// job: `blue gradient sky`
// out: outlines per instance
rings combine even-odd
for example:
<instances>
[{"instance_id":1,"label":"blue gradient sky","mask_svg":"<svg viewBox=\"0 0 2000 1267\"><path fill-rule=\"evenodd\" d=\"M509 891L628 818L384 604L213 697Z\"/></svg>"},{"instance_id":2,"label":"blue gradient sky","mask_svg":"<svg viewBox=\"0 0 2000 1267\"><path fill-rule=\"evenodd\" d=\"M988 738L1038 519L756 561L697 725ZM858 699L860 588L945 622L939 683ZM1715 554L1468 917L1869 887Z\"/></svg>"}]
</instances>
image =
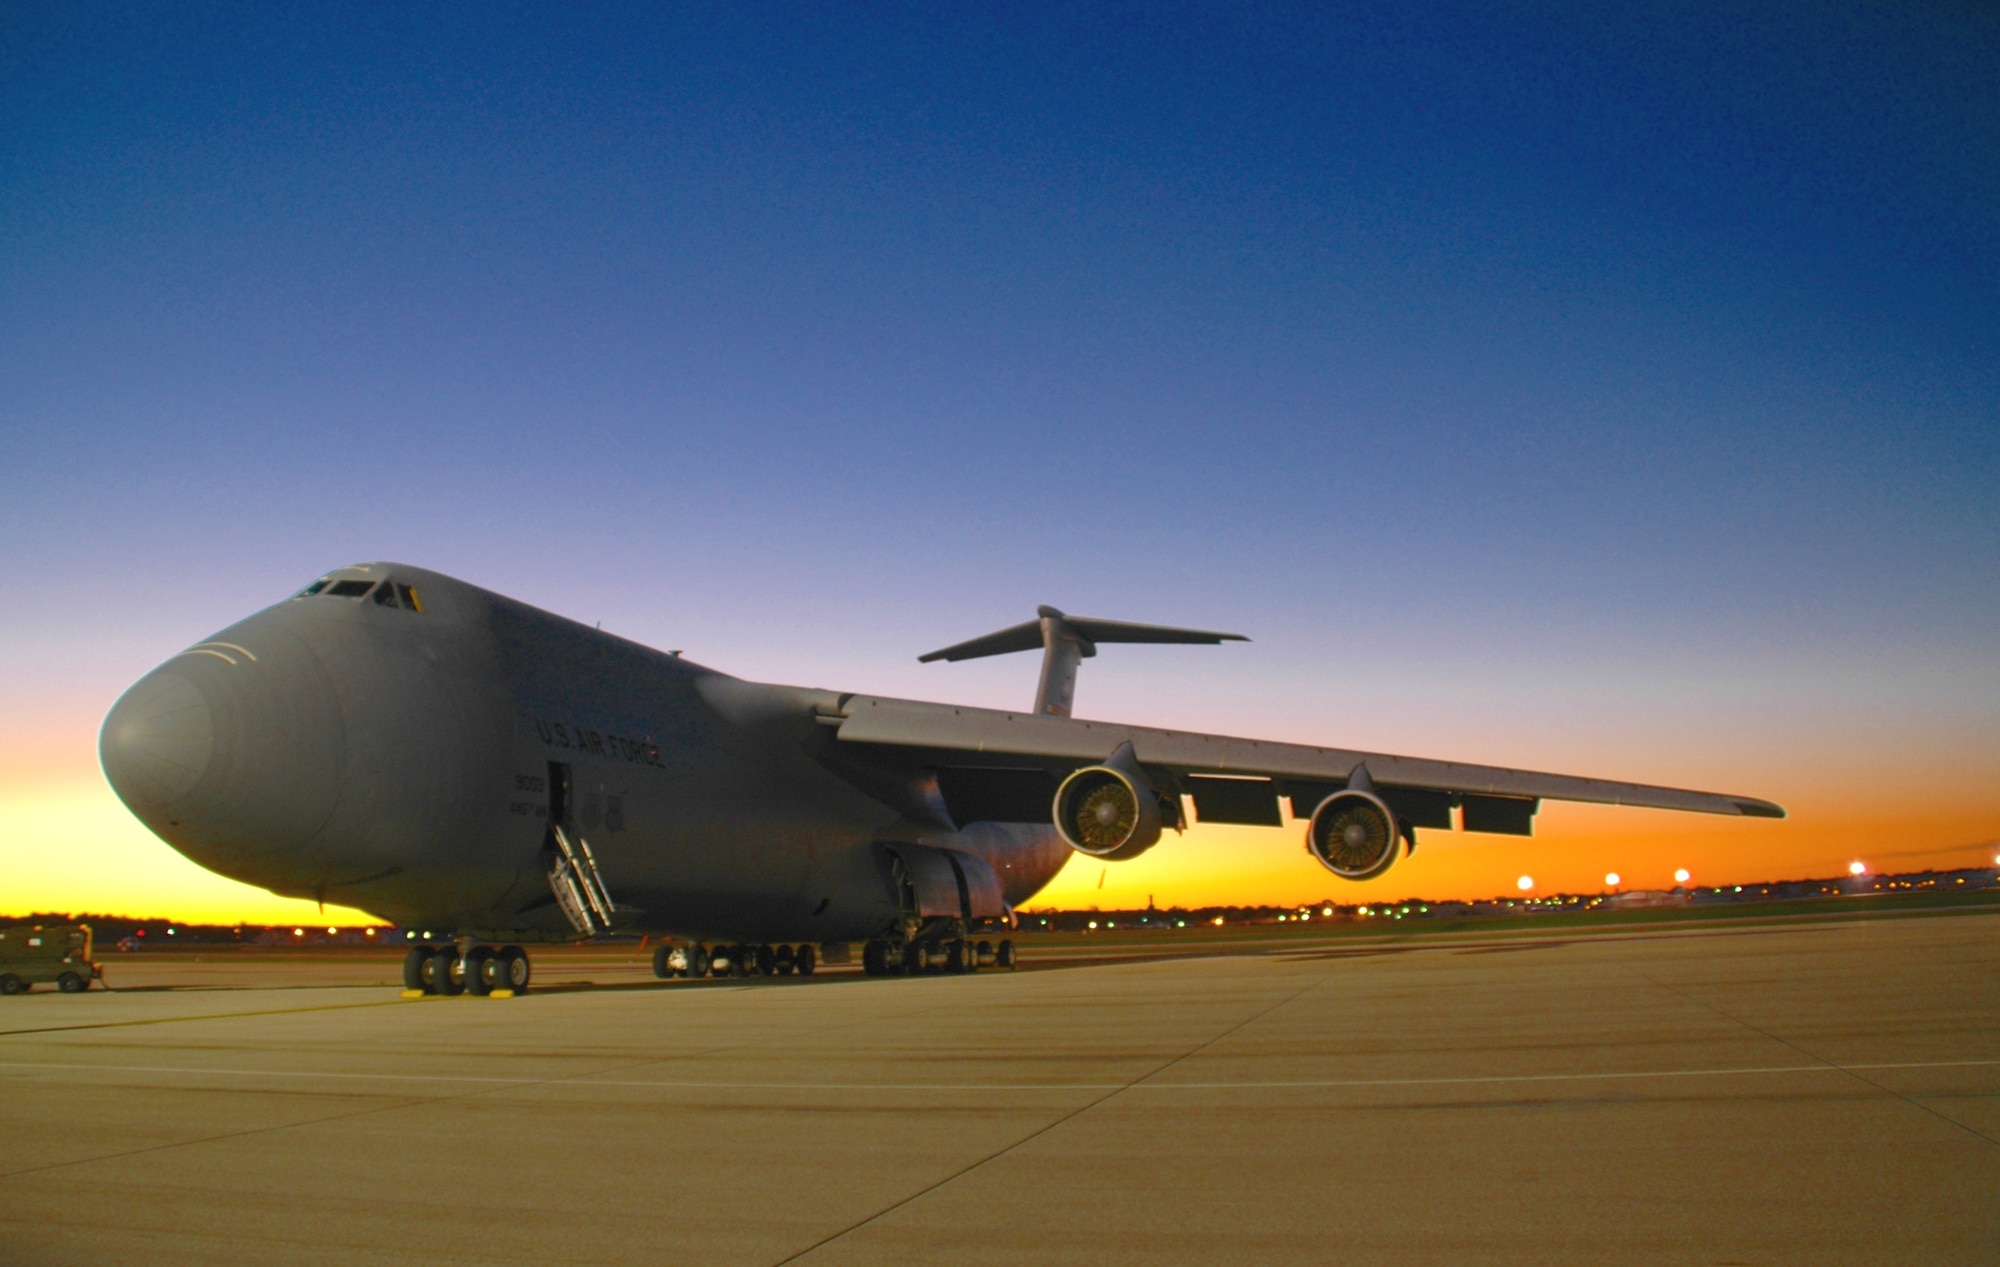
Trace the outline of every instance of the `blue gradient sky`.
<instances>
[{"instance_id":1,"label":"blue gradient sky","mask_svg":"<svg viewBox=\"0 0 2000 1267\"><path fill-rule=\"evenodd\" d=\"M341 8L7 6L0 23L0 584L4 849L49 853L54 794L104 801L91 743L116 692L171 652L339 563L388 557L435 567L741 675L1019 707L1035 678L1030 659L918 667L916 653L1026 617L1039 601L1088 614L1242 630L1254 644L1212 650L1117 648L1085 667L1079 713L1724 788L1788 800L1792 825L1714 847L1753 872L1846 853L1863 802L1911 847L2000 836L2000 17L1988 6L1751 5L1578 18L1572 6L1448 9L1391 5L1221 11L1156 7L954 14L902 9ZM69 843L90 875L154 845ZM1412 884L1488 883L1463 839L1462 870L1413 873ZM1544 818L1586 855L1605 828ZM1303 897L1329 890L1285 836ZM1487 856L1511 877L1525 845Z\"/></svg>"}]
</instances>

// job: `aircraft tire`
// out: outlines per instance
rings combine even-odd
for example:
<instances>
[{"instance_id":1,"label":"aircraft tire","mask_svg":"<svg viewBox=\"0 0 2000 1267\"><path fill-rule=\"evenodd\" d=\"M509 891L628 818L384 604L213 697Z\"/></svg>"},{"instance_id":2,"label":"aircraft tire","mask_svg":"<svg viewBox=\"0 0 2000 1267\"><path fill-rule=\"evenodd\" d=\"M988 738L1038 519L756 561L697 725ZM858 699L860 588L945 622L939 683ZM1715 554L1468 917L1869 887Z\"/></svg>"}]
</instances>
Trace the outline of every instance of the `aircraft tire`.
<instances>
[{"instance_id":1,"label":"aircraft tire","mask_svg":"<svg viewBox=\"0 0 2000 1267\"><path fill-rule=\"evenodd\" d=\"M513 988L510 977L511 962L503 948L489 948L479 964L481 984L485 993Z\"/></svg>"},{"instance_id":2,"label":"aircraft tire","mask_svg":"<svg viewBox=\"0 0 2000 1267\"><path fill-rule=\"evenodd\" d=\"M669 944L663 943L654 949L652 960L652 973L658 979L669 979L677 974L670 963L672 948Z\"/></svg>"},{"instance_id":3,"label":"aircraft tire","mask_svg":"<svg viewBox=\"0 0 2000 1267\"><path fill-rule=\"evenodd\" d=\"M797 947L793 956L793 969L796 974L802 976L812 976L816 968L816 952L813 946L808 944Z\"/></svg>"},{"instance_id":4,"label":"aircraft tire","mask_svg":"<svg viewBox=\"0 0 2000 1267\"><path fill-rule=\"evenodd\" d=\"M700 978L708 976L710 964L710 954L706 946L697 944L690 949L688 961L688 972L691 977Z\"/></svg>"},{"instance_id":5,"label":"aircraft tire","mask_svg":"<svg viewBox=\"0 0 2000 1267\"><path fill-rule=\"evenodd\" d=\"M887 945L878 939L865 942L862 959L865 975L875 977L887 975Z\"/></svg>"},{"instance_id":6,"label":"aircraft tire","mask_svg":"<svg viewBox=\"0 0 2000 1267\"><path fill-rule=\"evenodd\" d=\"M754 966L756 975L768 977L779 975L777 952L773 946L766 944L757 947L754 952Z\"/></svg>"},{"instance_id":7,"label":"aircraft tire","mask_svg":"<svg viewBox=\"0 0 2000 1267\"><path fill-rule=\"evenodd\" d=\"M903 946L901 958L902 970L899 975L921 975L926 971L927 955L924 942L910 941Z\"/></svg>"},{"instance_id":8,"label":"aircraft tire","mask_svg":"<svg viewBox=\"0 0 2000 1267\"><path fill-rule=\"evenodd\" d=\"M432 948L426 945L417 945L409 948L403 961L402 976L404 988L412 990L427 990L424 976L424 968L427 960L432 953Z\"/></svg>"},{"instance_id":9,"label":"aircraft tire","mask_svg":"<svg viewBox=\"0 0 2000 1267\"><path fill-rule=\"evenodd\" d=\"M11 996L26 992L29 988L28 983L12 973L0 975L0 995Z\"/></svg>"},{"instance_id":10,"label":"aircraft tire","mask_svg":"<svg viewBox=\"0 0 2000 1267\"><path fill-rule=\"evenodd\" d=\"M754 951L750 946L736 945L730 948L730 973L734 978L744 979L750 977L756 969L753 962Z\"/></svg>"},{"instance_id":11,"label":"aircraft tire","mask_svg":"<svg viewBox=\"0 0 2000 1267\"><path fill-rule=\"evenodd\" d=\"M459 971L463 992L476 997L482 997L490 993L492 986L491 972L489 967L494 955L493 948L486 946L475 946L466 952L460 962Z\"/></svg>"},{"instance_id":12,"label":"aircraft tire","mask_svg":"<svg viewBox=\"0 0 2000 1267\"><path fill-rule=\"evenodd\" d=\"M944 970L950 974L963 975L969 971L967 959L967 943L961 939L952 939L944 944L945 958Z\"/></svg>"},{"instance_id":13,"label":"aircraft tire","mask_svg":"<svg viewBox=\"0 0 2000 1267\"><path fill-rule=\"evenodd\" d=\"M432 992L444 996L458 995L464 990L463 977L455 977L455 970L458 966L458 956L453 948L446 947L436 950L431 959Z\"/></svg>"},{"instance_id":14,"label":"aircraft tire","mask_svg":"<svg viewBox=\"0 0 2000 1267\"><path fill-rule=\"evenodd\" d=\"M439 960L439 948L429 945L421 945L415 949L421 956L418 987L428 994L436 995L444 993L438 984L437 967Z\"/></svg>"},{"instance_id":15,"label":"aircraft tire","mask_svg":"<svg viewBox=\"0 0 2000 1267\"><path fill-rule=\"evenodd\" d=\"M1011 940L1002 940L995 949L995 965L1001 969L1011 971L1015 969L1017 961L1016 949Z\"/></svg>"},{"instance_id":16,"label":"aircraft tire","mask_svg":"<svg viewBox=\"0 0 2000 1267\"><path fill-rule=\"evenodd\" d=\"M531 976L531 964L527 953L518 945L509 945L500 952L498 959L500 970L497 984L512 990L517 996L527 991Z\"/></svg>"}]
</instances>

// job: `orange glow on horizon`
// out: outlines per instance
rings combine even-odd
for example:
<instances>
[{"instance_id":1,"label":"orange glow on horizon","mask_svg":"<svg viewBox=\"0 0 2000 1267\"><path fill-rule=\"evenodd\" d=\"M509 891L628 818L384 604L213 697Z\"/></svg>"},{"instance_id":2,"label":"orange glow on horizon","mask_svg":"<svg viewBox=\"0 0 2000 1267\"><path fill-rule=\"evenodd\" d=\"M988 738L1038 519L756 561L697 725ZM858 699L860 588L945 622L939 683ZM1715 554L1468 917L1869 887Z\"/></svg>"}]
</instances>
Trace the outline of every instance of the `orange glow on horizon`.
<instances>
[{"instance_id":1,"label":"orange glow on horizon","mask_svg":"<svg viewBox=\"0 0 2000 1267\"><path fill-rule=\"evenodd\" d=\"M1872 766L1865 777L1831 760L1805 783L1799 754L1791 753L1787 769L1732 778L1729 784L1779 800L1792 813L1788 820L1741 819L1580 804L1544 803L1531 839L1422 829L1418 850L1374 882L1341 882L1315 864L1303 849L1303 823L1288 819L1281 829L1199 825L1127 863L1106 863L1076 855L1030 908L1182 907L1387 902L1415 896L1443 900L1515 895L1518 876L1531 875L1536 894L1600 892L1613 871L1622 889L1671 888L1675 868L1688 868L1696 886L1845 875L1854 859L1866 859L1871 873L1994 865L2000 846L2000 789L1968 755L1951 762L1923 753L1900 772ZM154 837L118 802L95 766L94 733L78 726L57 742L0 753L0 835L8 875L0 912L83 911L219 924L310 925L378 923L360 912L271 894L206 872Z\"/></svg>"}]
</instances>

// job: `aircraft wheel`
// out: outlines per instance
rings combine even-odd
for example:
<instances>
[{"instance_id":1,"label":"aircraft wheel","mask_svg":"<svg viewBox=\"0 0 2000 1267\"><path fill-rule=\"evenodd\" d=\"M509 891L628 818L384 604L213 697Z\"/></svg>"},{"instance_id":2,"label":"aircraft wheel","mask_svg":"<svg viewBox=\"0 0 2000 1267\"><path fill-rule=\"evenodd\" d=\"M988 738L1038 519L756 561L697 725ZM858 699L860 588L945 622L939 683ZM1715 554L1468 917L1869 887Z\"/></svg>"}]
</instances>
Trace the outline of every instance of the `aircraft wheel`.
<instances>
[{"instance_id":1,"label":"aircraft wheel","mask_svg":"<svg viewBox=\"0 0 2000 1267\"><path fill-rule=\"evenodd\" d=\"M1002 940L998 945L995 952L995 965L1002 969L1011 971L1016 967L1017 959L1015 945L1009 940Z\"/></svg>"},{"instance_id":2,"label":"aircraft wheel","mask_svg":"<svg viewBox=\"0 0 2000 1267\"><path fill-rule=\"evenodd\" d=\"M753 953L755 974L761 976L777 976L777 951L770 945L766 944L756 947Z\"/></svg>"},{"instance_id":3,"label":"aircraft wheel","mask_svg":"<svg viewBox=\"0 0 2000 1267\"><path fill-rule=\"evenodd\" d=\"M966 944L962 939L952 939L944 944L944 971L953 974L965 974L968 970Z\"/></svg>"},{"instance_id":4,"label":"aircraft wheel","mask_svg":"<svg viewBox=\"0 0 2000 1267\"><path fill-rule=\"evenodd\" d=\"M780 976L791 975L795 966L795 953L792 947L780 945L775 949L774 970L775 974Z\"/></svg>"},{"instance_id":5,"label":"aircraft wheel","mask_svg":"<svg viewBox=\"0 0 2000 1267\"><path fill-rule=\"evenodd\" d=\"M652 972L657 979L668 979L676 975L670 960L673 947L663 942L654 950L652 958Z\"/></svg>"},{"instance_id":6,"label":"aircraft wheel","mask_svg":"<svg viewBox=\"0 0 2000 1267\"><path fill-rule=\"evenodd\" d=\"M431 947L420 945L409 947L403 962L402 975L404 988L412 990L426 990L426 983L424 975L426 961L432 953Z\"/></svg>"},{"instance_id":7,"label":"aircraft wheel","mask_svg":"<svg viewBox=\"0 0 2000 1267\"><path fill-rule=\"evenodd\" d=\"M706 946L696 945L690 949L688 959L688 972L691 977L700 978L705 977L709 974L710 962L710 954Z\"/></svg>"},{"instance_id":8,"label":"aircraft wheel","mask_svg":"<svg viewBox=\"0 0 2000 1267\"><path fill-rule=\"evenodd\" d=\"M725 945L715 947L711 953L710 963L711 975L719 978L731 975L733 954L731 947Z\"/></svg>"},{"instance_id":9,"label":"aircraft wheel","mask_svg":"<svg viewBox=\"0 0 2000 1267\"><path fill-rule=\"evenodd\" d=\"M455 949L446 947L436 951L431 959L430 975L433 993L449 996L461 993L464 988L461 963Z\"/></svg>"},{"instance_id":10,"label":"aircraft wheel","mask_svg":"<svg viewBox=\"0 0 2000 1267\"><path fill-rule=\"evenodd\" d=\"M816 951L812 945L802 945L797 947L793 957L793 969L799 976L811 976L816 970Z\"/></svg>"},{"instance_id":11,"label":"aircraft wheel","mask_svg":"<svg viewBox=\"0 0 2000 1267\"><path fill-rule=\"evenodd\" d=\"M499 968L496 984L512 990L517 996L527 991L531 975L531 964L527 954L520 946L510 945L502 950L498 957Z\"/></svg>"},{"instance_id":12,"label":"aircraft wheel","mask_svg":"<svg viewBox=\"0 0 2000 1267\"><path fill-rule=\"evenodd\" d=\"M26 992L29 988L29 984L19 977L13 974L0 975L0 995L11 996Z\"/></svg>"},{"instance_id":13,"label":"aircraft wheel","mask_svg":"<svg viewBox=\"0 0 2000 1267\"><path fill-rule=\"evenodd\" d=\"M732 976L741 979L750 977L755 970L754 959L754 948L742 945L735 945L730 948L730 971Z\"/></svg>"},{"instance_id":14,"label":"aircraft wheel","mask_svg":"<svg viewBox=\"0 0 2000 1267\"><path fill-rule=\"evenodd\" d=\"M486 996L493 987L490 965L494 956L493 948L486 946L474 946L459 959L458 970L463 992L475 996Z\"/></svg>"},{"instance_id":15,"label":"aircraft wheel","mask_svg":"<svg viewBox=\"0 0 2000 1267\"><path fill-rule=\"evenodd\" d=\"M57 983L60 991L64 993L76 993L83 992L88 989L88 979L80 976L76 973L66 971L57 977Z\"/></svg>"},{"instance_id":16,"label":"aircraft wheel","mask_svg":"<svg viewBox=\"0 0 2000 1267\"><path fill-rule=\"evenodd\" d=\"M510 962L504 950L489 948L481 948L487 951L480 960L478 976L482 993L490 993L495 990L512 989L510 978Z\"/></svg>"},{"instance_id":17,"label":"aircraft wheel","mask_svg":"<svg viewBox=\"0 0 2000 1267\"><path fill-rule=\"evenodd\" d=\"M888 949L885 943L879 940L871 940L864 944L863 959L864 974L873 977L888 975L887 958Z\"/></svg>"},{"instance_id":18,"label":"aircraft wheel","mask_svg":"<svg viewBox=\"0 0 2000 1267\"><path fill-rule=\"evenodd\" d=\"M425 944L413 948L411 955L419 960L418 987L428 994L442 994L436 972L438 948Z\"/></svg>"},{"instance_id":19,"label":"aircraft wheel","mask_svg":"<svg viewBox=\"0 0 2000 1267\"><path fill-rule=\"evenodd\" d=\"M927 958L925 943L914 941L905 942L902 952L902 975L920 975L926 970Z\"/></svg>"}]
</instances>

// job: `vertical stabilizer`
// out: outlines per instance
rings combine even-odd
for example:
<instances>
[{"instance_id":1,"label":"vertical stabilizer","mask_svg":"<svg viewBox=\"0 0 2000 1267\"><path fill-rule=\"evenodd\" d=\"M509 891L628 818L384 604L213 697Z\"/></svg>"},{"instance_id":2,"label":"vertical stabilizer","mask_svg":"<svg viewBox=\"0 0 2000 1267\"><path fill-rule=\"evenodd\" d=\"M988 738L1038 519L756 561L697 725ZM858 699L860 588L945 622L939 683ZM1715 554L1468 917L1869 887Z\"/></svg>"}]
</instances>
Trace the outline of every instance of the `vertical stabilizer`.
<instances>
[{"instance_id":1,"label":"vertical stabilizer","mask_svg":"<svg viewBox=\"0 0 2000 1267\"><path fill-rule=\"evenodd\" d=\"M1249 641L1241 635L1072 617L1051 606L1038 607L1038 619L923 655L919 662L966 660L1042 647L1045 653L1032 711L1040 715L1071 716L1079 661L1097 655L1097 644L1116 642L1134 643L1216 645L1226 641Z\"/></svg>"}]
</instances>

